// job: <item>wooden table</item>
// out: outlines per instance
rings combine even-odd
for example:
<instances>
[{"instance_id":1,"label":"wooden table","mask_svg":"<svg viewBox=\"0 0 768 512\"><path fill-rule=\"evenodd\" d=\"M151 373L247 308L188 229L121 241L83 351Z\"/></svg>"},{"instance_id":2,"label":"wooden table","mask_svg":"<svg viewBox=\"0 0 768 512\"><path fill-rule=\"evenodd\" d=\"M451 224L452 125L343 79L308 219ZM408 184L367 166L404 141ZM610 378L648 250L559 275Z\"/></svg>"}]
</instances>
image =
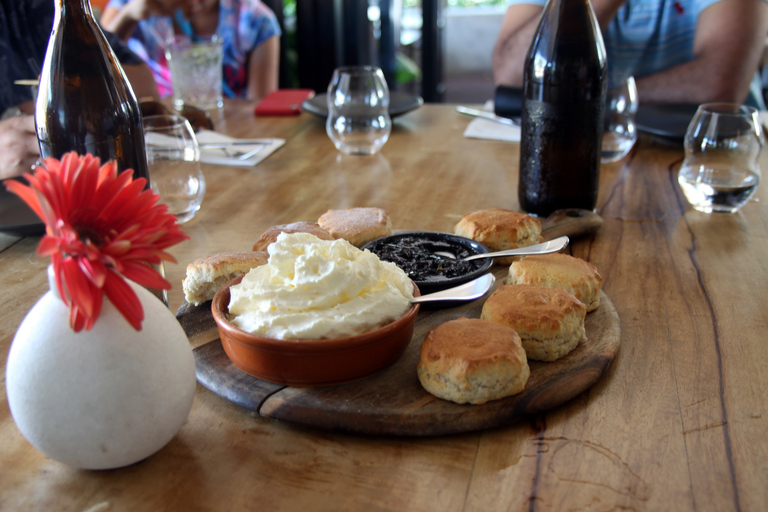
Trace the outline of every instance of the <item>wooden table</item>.
<instances>
[{"instance_id":1,"label":"wooden table","mask_svg":"<svg viewBox=\"0 0 768 512\"><path fill-rule=\"evenodd\" d=\"M768 307L768 186L737 215L701 214L688 207L675 180L683 150L643 137L630 157L602 169L598 209L606 223L596 235L574 242L570 252L597 265L605 280L604 289L620 313L623 336L618 358L603 379L585 393L557 409L506 427L440 438L376 438L333 433L262 419L199 386L188 422L166 447L145 461L124 469L94 472L71 469L42 455L21 436L10 415L4 388L0 395L0 510L390 510L395 511L596 510L745 511L768 510ZM448 231L465 212L491 207L518 208L516 196L518 144L463 138L468 121L447 105L428 105L397 120L391 139L377 157L347 157L337 152L326 137L323 122L305 113L296 118L253 118L249 104L228 103L221 130L237 136L286 137L287 144L255 168L204 167L209 188L200 213L183 227L192 238L172 250L179 263L165 268L174 286L170 296L173 311L182 303L181 281L189 260L222 250L247 250L267 226L315 218L330 208L377 206L388 209L396 227ZM22 316L46 290L45 261L34 254L38 239L0 235L0 348L3 378L8 348Z\"/></svg>"}]
</instances>

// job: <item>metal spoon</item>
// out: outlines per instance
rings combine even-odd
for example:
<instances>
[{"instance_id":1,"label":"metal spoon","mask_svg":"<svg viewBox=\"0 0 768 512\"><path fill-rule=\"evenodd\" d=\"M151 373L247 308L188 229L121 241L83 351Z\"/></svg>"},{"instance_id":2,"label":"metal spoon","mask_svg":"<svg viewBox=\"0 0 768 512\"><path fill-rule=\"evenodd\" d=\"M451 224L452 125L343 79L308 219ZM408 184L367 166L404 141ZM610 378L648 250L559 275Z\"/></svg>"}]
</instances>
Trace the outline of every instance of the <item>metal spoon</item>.
<instances>
[{"instance_id":1,"label":"metal spoon","mask_svg":"<svg viewBox=\"0 0 768 512\"><path fill-rule=\"evenodd\" d=\"M474 280L452 288L413 298L411 302L416 303L435 301L458 300L472 300L483 296L491 287L495 281L495 275L488 273Z\"/></svg>"},{"instance_id":2,"label":"metal spoon","mask_svg":"<svg viewBox=\"0 0 768 512\"><path fill-rule=\"evenodd\" d=\"M499 257L544 254L560 251L568 245L570 239L566 236L562 236L550 241L534 245L501 251L482 254L478 254L463 258L463 261L468 261L478 259Z\"/></svg>"}]
</instances>

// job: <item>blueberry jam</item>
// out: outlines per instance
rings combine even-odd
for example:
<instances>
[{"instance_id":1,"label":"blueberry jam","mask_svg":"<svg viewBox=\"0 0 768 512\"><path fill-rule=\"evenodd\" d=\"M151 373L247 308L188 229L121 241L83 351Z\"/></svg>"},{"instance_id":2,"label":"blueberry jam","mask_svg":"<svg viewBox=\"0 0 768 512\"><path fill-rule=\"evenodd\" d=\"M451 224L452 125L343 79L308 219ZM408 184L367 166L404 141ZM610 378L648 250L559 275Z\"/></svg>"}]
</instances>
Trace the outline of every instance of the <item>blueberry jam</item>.
<instances>
[{"instance_id":1,"label":"blueberry jam","mask_svg":"<svg viewBox=\"0 0 768 512\"><path fill-rule=\"evenodd\" d=\"M438 240L416 234L375 240L364 247L377 255L381 260L392 262L408 274L411 279L416 282L432 282L456 278L475 272L483 266L485 260L462 261L462 258L478 253L463 245L450 239ZM442 254L452 254L454 259Z\"/></svg>"}]
</instances>

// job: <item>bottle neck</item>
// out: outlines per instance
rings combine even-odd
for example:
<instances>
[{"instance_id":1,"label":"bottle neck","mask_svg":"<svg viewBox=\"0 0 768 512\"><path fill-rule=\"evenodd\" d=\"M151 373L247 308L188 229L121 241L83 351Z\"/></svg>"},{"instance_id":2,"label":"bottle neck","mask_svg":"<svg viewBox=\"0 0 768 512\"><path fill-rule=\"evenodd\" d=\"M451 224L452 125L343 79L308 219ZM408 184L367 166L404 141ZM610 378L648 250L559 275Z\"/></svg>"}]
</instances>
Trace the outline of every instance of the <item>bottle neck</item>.
<instances>
[{"instance_id":1,"label":"bottle neck","mask_svg":"<svg viewBox=\"0 0 768 512\"><path fill-rule=\"evenodd\" d=\"M90 0L55 0L55 21L62 17L71 17L69 16L84 17L93 20L93 14L90 2Z\"/></svg>"}]
</instances>

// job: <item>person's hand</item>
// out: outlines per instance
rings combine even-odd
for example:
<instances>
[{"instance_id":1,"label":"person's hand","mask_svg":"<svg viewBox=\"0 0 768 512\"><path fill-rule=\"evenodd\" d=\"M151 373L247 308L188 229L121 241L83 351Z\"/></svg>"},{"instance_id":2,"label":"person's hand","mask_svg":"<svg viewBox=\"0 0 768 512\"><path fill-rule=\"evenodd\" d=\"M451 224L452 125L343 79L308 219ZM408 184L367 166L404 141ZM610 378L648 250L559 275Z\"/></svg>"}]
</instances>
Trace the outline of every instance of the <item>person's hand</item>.
<instances>
[{"instance_id":1,"label":"person's hand","mask_svg":"<svg viewBox=\"0 0 768 512\"><path fill-rule=\"evenodd\" d=\"M36 135L34 120L34 116L17 116L0 122L0 179L14 177L30 171L33 165L40 157L38 141Z\"/></svg>"}]
</instances>

